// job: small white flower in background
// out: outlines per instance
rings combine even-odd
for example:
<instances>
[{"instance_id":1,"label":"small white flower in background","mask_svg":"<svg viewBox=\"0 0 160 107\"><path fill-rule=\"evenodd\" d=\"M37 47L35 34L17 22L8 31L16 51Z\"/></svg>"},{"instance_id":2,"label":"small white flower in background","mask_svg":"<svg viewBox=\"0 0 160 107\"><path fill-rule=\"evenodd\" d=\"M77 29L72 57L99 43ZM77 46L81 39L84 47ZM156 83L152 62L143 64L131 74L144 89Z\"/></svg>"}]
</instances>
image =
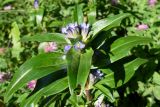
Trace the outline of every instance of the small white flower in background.
<instances>
[{"instance_id":1,"label":"small white flower in background","mask_svg":"<svg viewBox=\"0 0 160 107\"><path fill-rule=\"evenodd\" d=\"M35 88L36 84L37 81L35 80L30 81L27 85L28 89L34 90L33 89Z\"/></svg>"},{"instance_id":2,"label":"small white flower in background","mask_svg":"<svg viewBox=\"0 0 160 107\"><path fill-rule=\"evenodd\" d=\"M6 7L5 5L3 9L6 10L11 10L12 8L12 6L10 5L6 5Z\"/></svg>"},{"instance_id":3,"label":"small white flower in background","mask_svg":"<svg viewBox=\"0 0 160 107\"><path fill-rule=\"evenodd\" d=\"M144 24L139 24L137 27L138 30L147 30L149 28L148 25Z\"/></svg>"},{"instance_id":4,"label":"small white flower in background","mask_svg":"<svg viewBox=\"0 0 160 107\"><path fill-rule=\"evenodd\" d=\"M155 5L157 2L157 0L148 0L148 4L151 6L155 6Z\"/></svg>"},{"instance_id":5,"label":"small white flower in background","mask_svg":"<svg viewBox=\"0 0 160 107\"><path fill-rule=\"evenodd\" d=\"M54 42L48 42L44 48L44 50L46 53L49 52L55 52L53 51L57 50L57 44Z\"/></svg>"}]
</instances>

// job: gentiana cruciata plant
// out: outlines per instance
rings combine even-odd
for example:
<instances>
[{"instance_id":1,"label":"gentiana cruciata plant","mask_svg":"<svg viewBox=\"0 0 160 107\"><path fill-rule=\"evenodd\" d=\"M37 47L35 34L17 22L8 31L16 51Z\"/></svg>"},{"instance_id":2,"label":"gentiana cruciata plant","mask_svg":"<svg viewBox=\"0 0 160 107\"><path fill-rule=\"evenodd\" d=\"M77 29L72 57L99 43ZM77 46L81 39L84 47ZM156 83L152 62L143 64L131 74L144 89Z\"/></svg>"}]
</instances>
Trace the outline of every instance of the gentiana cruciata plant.
<instances>
[{"instance_id":1,"label":"gentiana cruciata plant","mask_svg":"<svg viewBox=\"0 0 160 107\"><path fill-rule=\"evenodd\" d=\"M130 13L123 13L115 15L108 16L107 18L101 19L96 21L96 16L92 17L88 15L84 16L84 14L82 10L82 6L77 4L73 15L74 17L74 23L70 23L66 26L60 25L61 32L53 32L51 33L47 32L38 34L30 35L25 36L21 38L21 42L29 42L27 41L45 43L42 50L39 47L39 54L31 58L21 65L14 75L11 82L7 88L4 98L5 103L9 101L17 91L28 83L27 87L33 91L20 102L21 107L39 106L44 106L53 105L56 107L62 107L66 106L73 107L86 106L91 107L95 106L96 107L104 106L116 102L116 99L119 94L117 89L129 82L134 75L136 70L144 67L143 64L146 64L149 58L143 58L136 52L138 51L137 46L150 46L150 44L153 40L151 38L136 36L123 35L119 36L112 32L118 27L121 27L122 20L127 22L125 19L132 16ZM136 28L140 31L149 29L148 25L140 25ZM38 4L38 0L35 0L34 6L36 13L42 7ZM88 17L88 21L83 21L84 17ZM38 24L39 27L44 24ZM62 21L66 22L67 18ZM57 29L54 31L58 31ZM39 100L43 100L42 102Z\"/></svg>"}]
</instances>

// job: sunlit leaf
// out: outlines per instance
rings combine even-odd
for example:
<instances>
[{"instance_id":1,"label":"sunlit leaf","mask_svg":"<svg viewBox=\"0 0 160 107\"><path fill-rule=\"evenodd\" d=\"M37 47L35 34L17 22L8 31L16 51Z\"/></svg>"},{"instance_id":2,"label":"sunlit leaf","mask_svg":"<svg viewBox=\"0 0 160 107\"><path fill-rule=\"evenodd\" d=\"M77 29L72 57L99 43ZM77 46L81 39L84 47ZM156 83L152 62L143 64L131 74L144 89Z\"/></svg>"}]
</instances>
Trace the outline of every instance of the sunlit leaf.
<instances>
[{"instance_id":1,"label":"sunlit leaf","mask_svg":"<svg viewBox=\"0 0 160 107\"><path fill-rule=\"evenodd\" d=\"M119 26L122 20L130 15L131 14L126 13L122 13L122 14L115 15L115 16L103 19L100 20L92 24L94 25L92 27L93 33L92 41L94 39L99 32L105 29L106 31L112 28Z\"/></svg>"},{"instance_id":2,"label":"sunlit leaf","mask_svg":"<svg viewBox=\"0 0 160 107\"><path fill-rule=\"evenodd\" d=\"M47 96L56 94L64 90L68 87L68 78L66 77L58 80L56 80L56 81L41 89L30 97L27 99L23 101L25 102L22 102L21 106L23 107L27 107L31 105L33 102L34 104L38 103L38 102L42 96Z\"/></svg>"},{"instance_id":3,"label":"sunlit leaf","mask_svg":"<svg viewBox=\"0 0 160 107\"><path fill-rule=\"evenodd\" d=\"M153 39L144 37L134 36L127 36L129 37L124 37L120 38L113 42L112 46L111 44L110 55L110 61L113 62L114 62L128 55L130 55L130 50L134 47L140 44L147 44L153 41Z\"/></svg>"},{"instance_id":4,"label":"sunlit leaf","mask_svg":"<svg viewBox=\"0 0 160 107\"><path fill-rule=\"evenodd\" d=\"M25 36L20 40L24 42L28 41L32 41L45 42L50 42L63 43L67 43L66 38L65 40L65 35L64 34L56 33L46 33L42 34L36 34L33 36Z\"/></svg>"},{"instance_id":5,"label":"sunlit leaf","mask_svg":"<svg viewBox=\"0 0 160 107\"><path fill-rule=\"evenodd\" d=\"M21 47L20 38L20 33L19 28L16 22L13 22L12 24L12 28L10 34L11 39L12 37L12 45L13 43L12 50L12 57L17 57L15 58L19 59L20 52L24 51L23 50L23 47Z\"/></svg>"},{"instance_id":6,"label":"sunlit leaf","mask_svg":"<svg viewBox=\"0 0 160 107\"><path fill-rule=\"evenodd\" d=\"M77 75L79 66L80 56L80 52L76 50L73 48L71 48L67 54L67 58L66 56L67 62L67 66L68 64L67 70L69 82L69 86L71 94L72 94L74 90L76 87L77 79Z\"/></svg>"},{"instance_id":7,"label":"sunlit leaf","mask_svg":"<svg viewBox=\"0 0 160 107\"><path fill-rule=\"evenodd\" d=\"M86 49L86 52L80 55L80 60L78 72L77 79L77 86L80 85L82 90L83 90L87 80L88 76L90 72L91 65L92 59L93 51L90 47L90 49Z\"/></svg>"},{"instance_id":8,"label":"sunlit leaf","mask_svg":"<svg viewBox=\"0 0 160 107\"><path fill-rule=\"evenodd\" d=\"M48 53L44 54L41 54L37 56L32 58L24 63L18 70L14 75L12 80L8 87L7 86L7 91L6 91L4 99L6 103L9 99L10 99L14 92L15 92L20 88L30 81L36 79L38 79L49 74L58 70L60 70L66 68L66 62L64 58L64 55L60 53Z\"/></svg>"},{"instance_id":9,"label":"sunlit leaf","mask_svg":"<svg viewBox=\"0 0 160 107\"><path fill-rule=\"evenodd\" d=\"M83 16L82 5L77 5L75 6L74 15L74 21L77 22L79 23L77 24L81 24L83 21Z\"/></svg>"}]
</instances>

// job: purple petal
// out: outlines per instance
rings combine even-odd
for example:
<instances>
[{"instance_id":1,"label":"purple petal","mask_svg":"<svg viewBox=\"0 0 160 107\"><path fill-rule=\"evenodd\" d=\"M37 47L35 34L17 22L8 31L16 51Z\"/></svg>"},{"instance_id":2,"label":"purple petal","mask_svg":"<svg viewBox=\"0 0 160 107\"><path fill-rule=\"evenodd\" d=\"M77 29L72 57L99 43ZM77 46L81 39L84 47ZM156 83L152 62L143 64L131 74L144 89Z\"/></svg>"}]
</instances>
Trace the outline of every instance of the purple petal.
<instances>
[{"instance_id":1,"label":"purple petal","mask_svg":"<svg viewBox=\"0 0 160 107\"><path fill-rule=\"evenodd\" d=\"M39 4L38 0L34 0L34 7L36 10L39 6Z\"/></svg>"},{"instance_id":2,"label":"purple petal","mask_svg":"<svg viewBox=\"0 0 160 107\"><path fill-rule=\"evenodd\" d=\"M80 50L78 49L83 49L85 46L86 45L81 42L77 42L74 47L75 49Z\"/></svg>"},{"instance_id":3,"label":"purple petal","mask_svg":"<svg viewBox=\"0 0 160 107\"><path fill-rule=\"evenodd\" d=\"M67 34L67 29L66 28L62 28L61 31L62 33Z\"/></svg>"},{"instance_id":4,"label":"purple petal","mask_svg":"<svg viewBox=\"0 0 160 107\"><path fill-rule=\"evenodd\" d=\"M72 45L67 45L64 47L64 51L67 52L70 50L71 46Z\"/></svg>"},{"instance_id":5,"label":"purple petal","mask_svg":"<svg viewBox=\"0 0 160 107\"><path fill-rule=\"evenodd\" d=\"M137 29L140 30L147 30L149 28L148 25L144 24L141 24L137 26Z\"/></svg>"}]
</instances>

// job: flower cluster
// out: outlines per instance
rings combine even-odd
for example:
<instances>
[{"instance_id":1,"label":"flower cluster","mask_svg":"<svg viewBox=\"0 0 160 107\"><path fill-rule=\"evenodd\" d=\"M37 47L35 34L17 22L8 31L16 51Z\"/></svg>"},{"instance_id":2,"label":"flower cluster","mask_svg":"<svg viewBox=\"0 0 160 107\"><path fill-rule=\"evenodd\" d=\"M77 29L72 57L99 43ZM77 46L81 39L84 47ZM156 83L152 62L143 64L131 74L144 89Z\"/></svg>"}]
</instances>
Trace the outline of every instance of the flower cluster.
<instances>
[{"instance_id":1,"label":"flower cluster","mask_svg":"<svg viewBox=\"0 0 160 107\"><path fill-rule=\"evenodd\" d=\"M82 41L85 42L87 38L87 36L89 32L89 24L83 23L79 25L76 23L72 23L66 26L67 27L62 28L62 33L66 34L66 37L69 38L82 38Z\"/></svg>"},{"instance_id":2,"label":"flower cluster","mask_svg":"<svg viewBox=\"0 0 160 107\"><path fill-rule=\"evenodd\" d=\"M137 27L138 30L147 30L149 28L148 25L144 24L139 24Z\"/></svg>"},{"instance_id":3,"label":"flower cluster","mask_svg":"<svg viewBox=\"0 0 160 107\"><path fill-rule=\"evenodd\" d=\"M35 88L36 84L37 81L35 80L30 81L27 85L28 89L34 90L33 89Z\"/></svg>"},{"instance_id":4,"label":"flower cluster","mask_svg":"<svg viewBox=\"0 0 160 107\"><path fill-rule=\"evenodd\" d=\"M89 24L83 23L79 25L76 23L73 23L69 24L65 27L61 29L61 32L65 34L66 36L66 38L77 39L81 40L77 42L73 45L74 49L79 50L83 49L85 46L84 41L85 43L88 38L89 28ZM71 45L67 45L64 47L64 51L67 52L69 51L72 46Z\"/></svg>"},{"instance_id":5,"label":"flower cluster","mask_svg":"<svg viewBox=\"0 0 160 107\"><path fill-rule=\"evenodd\" d=\"M56 50L57 50L57 44L54 42L49 42L49 44L48 42L44 48L44 50L47 54L47 52L52 52Z\"/></svg>"},{"instance_id":6,"label":"flower cluster","mask_svg":"<svg viewBox=\"0 0 160 107\"><path fill-rule=\"evenodd\" d=\"M151 6L155 6L155 5L157 2L157 0L148 0L148 4Z\"/></svg>"},{"instance_id":7,"label":"flower cluster","mask_svg":"<svg viewBox=\"0 0 160 107\"><path fill-rule=\"evenodd\" d=\"M78 41L73 47L75 47L73 48L77 50L81 50L85 47L85 43L84 45L83 43ZM70 45L66 45L64 48L64 52L66 53L70 50L72 46Z\"/></svg>"}]
</instances>

